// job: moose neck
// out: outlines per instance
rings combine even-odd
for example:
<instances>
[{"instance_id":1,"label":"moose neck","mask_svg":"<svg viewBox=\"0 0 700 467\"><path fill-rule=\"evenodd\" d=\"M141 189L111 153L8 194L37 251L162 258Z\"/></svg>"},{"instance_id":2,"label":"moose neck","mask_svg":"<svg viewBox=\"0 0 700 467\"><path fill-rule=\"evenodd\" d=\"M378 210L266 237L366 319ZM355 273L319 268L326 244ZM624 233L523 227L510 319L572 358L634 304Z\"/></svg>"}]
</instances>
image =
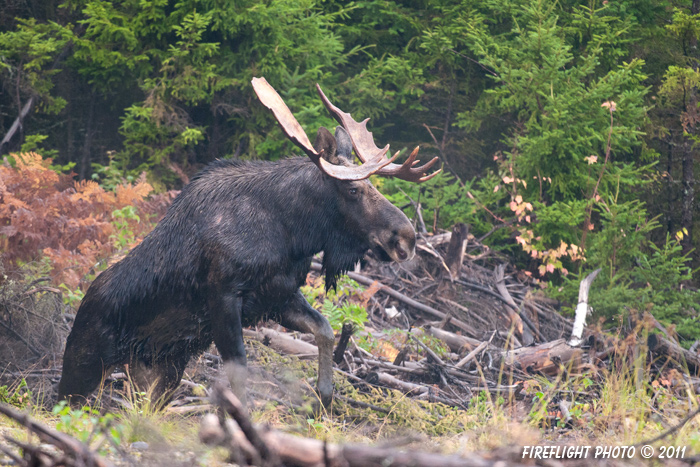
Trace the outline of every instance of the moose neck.
<instances>
[{"instance_id":1,"label":"moose neck","mask_svg":"<svg viewBox=\"0 0 700 467\"><path fill-rule=\"evenodd\" d=\"M290 232L294 232L293 245L294 257L309 257L323 250L323 268L326 274L326 288L335 287L338 277L353 267L363 256L369 246L368 242L356 233L348 230L338 208L338 192L336 182L320 172L318 168L310 162L302 159L302 163L298 167L293 178L298 178L299 183L293 185L298 189L292 189L290 194L295 202L288 202L290 218L295 224L288 227Z\"/></svg>"}]
</instances>

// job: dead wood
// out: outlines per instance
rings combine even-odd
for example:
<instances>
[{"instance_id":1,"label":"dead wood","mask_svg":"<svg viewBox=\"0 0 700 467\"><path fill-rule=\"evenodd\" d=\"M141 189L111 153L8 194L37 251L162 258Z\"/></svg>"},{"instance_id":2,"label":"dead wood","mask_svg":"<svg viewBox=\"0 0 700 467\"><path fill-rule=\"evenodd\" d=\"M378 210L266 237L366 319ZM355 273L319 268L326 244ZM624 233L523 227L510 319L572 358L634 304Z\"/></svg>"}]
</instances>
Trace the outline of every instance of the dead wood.
<instances>
[{"instance_id":1,"label":"dead wood","mask_svg":"<svg viewBox=\"0 0 700 467\"><path fill-rule=\"evenodd\" d=\"M419 362L408 361L404 362L399 366L391 363L369 358L360 359L356 357L355 362L377 368L381 368L396 374L400 374L418 378L424 378L429 376L433 373L429 367ZM450 376L468 383L480 385L485 383L480 377L473 375L467 373L450 365L445 365L444 372Z\"/></svg>"},{"instance_id":2,"label":"dead wood","mask_svg":"<svg viewBox=\"0 0 700 467\"><path fill-rule=\"evenodd\" d=\"M395 372L416 375L420 375L425 374L425 370L419 363L411 361L406 361L399 365L395 365L392 363L365 357L363 358L355 358L355 362L371 367L377 367L386 369Z\"/></svg>"},{"instance_id":3,"label":"dead wood","mask_svg":"<svg viewBox=\"0 0 700 467\"><path fill-rule=\"evenodd\" d=\"M8 131L0 142L0 148L10 141L14 135L22 126L22 122L27 115L31 109L36 96L30 96L30 98L26 101L19 114L13 123Z\"/></svg>"},{"instance_id":4,"label":"dead wood","mask_svg":"<svg viewBox=\"0 0 700 467\"><path fill-rule=\"evenodd\" d=\"M353 272L347 272L348 277L363 285L370 286L377 283L379 287L379 291L384 293L418 310L440 319L446 319L447 314L439 311L429 306L423 304L379 282L357 273ZM471 331L471 327L459 320L452 318L451 323L455 326L467 332ZM312 270L319 272L322 270L322 266L318 263L313 262L311 266Z\"/></svg>"},{"instance_id":5,"label":"dead wood","mask_svg":"<svg viewBox=\"0 0 700 467\"><path fill-rule=\"evenodd\" d=\"M432 361L440 366L445 367L445 362L431 349L414 336L411 336L414 342L425 351L432 360Z\"/></svg>"},{"instance_id":6,"label":"dead wood","mask_svg":"<svg viewBox=\"0 0 700 467\"><path fill-rule=\"evenodd\" d=\"M37 435L42 442L55 446L70 458L74 460L74 465L83 465L99 467L111 467L113 464L92 451L87 445L68 435L57 431L32 420L29 416L7 405L0 403L0 413L24 426L31 432Z\"/></svg>"},{"instance_id":7,"label":"dead wood","mask_svg":"<svg viewBox=\"0 0 700 467\"><path fill-rule=\"evenodd\" d=\"M569 345L573 346L577 346L581 344L583 330L585 326L585 322L588 312L588 298L590 287L593 281L601 271L602 269L598 268L583 279L580 284L578 299L578 303L576 309L575 318Z\"/></svg>"},{"instance_id":8,"label":"dead wood","mask_svg":"<svg viewBox=\"0 0 700 467\"><path fill-rule=\"evenodd\" d=\"M9 143L17 132L22 129L24 120L31 110L35 102L38 100L36 95L32 94L22 107L19 113L0 143L0 150L4 150L3 146ZM73 45L73 40L68 40L61 51L55 58L49 70L55 70L58 66L67 56Z\"/></svg>"},{"instance_id":9,"label":"dead wood","mask_svg":"<svg viewBox=\"0 0 700 467\"><path fill-rule=\"evenodd\" d=\"M674 342L657 334L649 334L647 342L648 346L651 351L658 356L667 358L673 360L682 366L687 363L688 368L696 373L700 372L700 354L690 352Z\"/></svg>"},{"instance_id":10,"label":"dead wood","mask_svg":"<svg viewBox=\"0 0 700 467\"><path fill-rule=\"evenodd\" d=\"M369 409L388 414L392 411L386 408L360 401L350 398L344 396L336 395L335 398L342 401L348 403L346 404L352 405L357 407Z\"/></svg>"},{"instance_id":11,"label":"dead wood","mask_svg":"<svg viewBox=\"0 0 700 467\"><path fill-rule=\"evenodd\" d=\"M173 413L181 415L189 415L199 413L203 413L211 411L213 405L209 404L196 404L198 405L193 405L173 406L167 407L166 412Z\"/></svg>"},{"instance_id":12,"label":"dead wood","mask_svg":"<svg viewBox=\"0 0 700 467\"><path fill-rule=\"evenodd\" d=\"M516 331L522 338L524 345L529 345L535 342L534 335L537 331L532 323L524 323L526 320L519 311L518 306L508 291L505 284L505 264L499 264L494 271L494 278L497 289L504 300L510 307L506 309L512 326L514 326Z\"/></svg>"},{"instance_id":13,"label":"dead wood","mask_svg":"<svg viewBox=\"0 0 700 467\"><path fill-rule=\"evenodd\" d=\"M667 437L675 433L685 426L687 423L700 414L700 406L687 415L686 417L677 424L658 435L650 439L645 440L635 444L634 446L637 447L645 445L650 445Z\"/></svg>"},{"instance_id":14,"label":"dead wood","mask_svg":"<svg viewBox=\"0 0 700 467\"><path fill-rule=\"evenodd\" d=\"M426 386L401 380L387 373L381 372L370 372L366 378L367 382L374 385L381 385L389 388L398 390L405 394L416 395L424 394L429 392L430 388Z\"/></svg>"},{"instance_id":15,"label":"dead wood","mask_svg":"<svg viewBox=\"0 0 700 467\"><path fill-rule=\"evenodd\" d=\"M644 320L652 323L654 327L662 333L667 338L672 341L675 341L674 334L669 332L652 314L645 310L642 314ZM692 353L697 353L698 349L698 344L700 341L696 341L688 350Z\"/></svg>"},{"instance_id":16,"label":"dead wood","mask_svg":"<svg viewBox=\"0 0 700 467\"><path fill-rule=\"evenodd\" d=\"M475 283L462 279L455 281L459 284L469 288L483 292L501 301L507 305L511 304L503 297L496 292L480 284Z\"/></svg>"},{"instance_id":17,"label":"dead wood","mask_svg":"<svg viewBox=\"0 0 700 467\"><path fill-rule=\"evenodd\" d=\"M557 374L560 370L562 366L567 367L573 364L574 368L578 367L581 363L581 357L584 352L580 349L569 346L564 339L559 339L554 341L529 347L523 347L502 353L502 357L505 364L509 367L519 369L528 373L541 372L547 374Z\"/></svg>"},{"instance_id":18,"label":"dead wood","mask_svg":"<svg viewBox=\"0 0 700 467\"><path fill-rule=\"evenodd\" d=\"M271 450L252 424L247 415L247 410L236 396L229 390L219 383L214 386L212 402L219 405L222 409L234 419L250 444L255 449L261 460L263 465L276 466L281 464L275 452Z\"/></svg>"},{"instance_id":19,"label":"dead wood","mask_svg":"<svg viewBox=\"0 0 700 467\"><path fill-rule=\"evenodd\" d=\"M473 319L479 322L484 326L489 326L489 322L482 317L465 306L454 301L441 296L437 296L438 301L442 302L461 311L462 311L468 315L469 319ZM473 336L476 336L480 334L476 329L472 329L472 331L468 333Z\"/></svg>"},{"instance_id":20,"label":"dead wood","mask_svg":"<svg viewBox=\"0 0 700 467\"><path fill-rule=\"evenodd\" d=\"M482 351L488 346L488 342L482 342L462 359L457 363L455 365L456 368L461 368L463 367L472 360Z\"/></svg>"},{"instance_id":21,"label":"dead wood","mask_svg":"<svg viewBox=\"0 0 700 467\"><path fill-rule=\"evenodd\" d=\"M223 427L219 418L214 413L203 417L200 429L200 439L206 444L223 446L229 450L234 458L240 458L242 452L249 461L261 449L268 449L269 455L275 457L277 464L268 462L264 465L292 465L302 467L417 467L438 465L444 467L482 467L518 465L495 459L487 459L475 454L470 454L468 458L459 456L446 456L439 454L418 451L402 450L390 447L377 447L352 444L340 445L313 439L299 437L273 430L262 429L254 427L243 411L236 414L236 422L245 425L245 429L231 421L224 422ZM233 396L228 390L221 388L220 400L229 400ZM251 438L257 440L255 448L251 442Z\"/></svg>"},{"instance_id":22,"label":"dead wood","mask_svg":"<svg viewBox=\"0 0 700 467\"><path fill-rule=\"evenodd\" d=\"M445 257L445 263L450 274L450 279L453 283L455 279L459 278L466 249L469 229L467 225L463 223L458 223L453 226L452 233L446 256Z\"/></svg>"},{"instance_id":23,"label":"dead wood","mask_svg":"<svg viewBox=\"0 0 700 467\"><path fill-rule=\"evenodd\" d=\"M517 305L515 307L505 298L498 293L491 290L485 286L460 279L455 282L469 288L483 292L493 297L498 299L506 305L506 313L508 314L508 318L511 322L516 324L516 332L517 330L517 323L529 323L530 330L536 329L529 319L525 322L522 318L522 315Z\"/></svg>"},{"instance_id":24,"label":"dead wood","mask_svg":"<svg viewBox=\"0 0 700 467\"><path fill-rule=\"evenodd\" d=\"M470 351L474 348L481 344L481 341L468 337L459 335L434 326L427 325L420 329L415 329L413 333L419 336L423 331L432 336L446 343L452 351L461 354L466 351Z\"/></svg>"},{"instance_id":25,"label":"dead wood","mask_svg":"<svg viewBox=\"0 0 700 467\"><path fill-rule=\"evenodd\" d=\"M0 325L4 328L13 336L19 340L37 357L41 357L42 353L38 350L29 342L25 338L12 328L4 323L5 322L0 321Z\"/></svg>"},{"instance_id":26,"label":"dead wood","mask_svg":"<svg viewBox=\"0 0 700 467\"><path fill-rule=\"evenodd\" d=\"M346 349L349 342L356 329L352 323L345 323L342 328L340 337L337 345L334 351L333 361L337 364L339 364L343 362Z\"/></svg>"},{"instance_id":27,"label":"dead wood","mask_svg":"<svg viewBox=\"0 0 700 467\"><path fill-rule=\"evenodd\" d=\"M429 236L422 236L418 239L417 246L422 245L431 245L431 247L435 247L449 242L451 238L452 232L445 232L443 233L437 234Z\"/></svg>"},{"instance_id":28,"label":"dead wood","mask_svg":"<svg viewBox=\"0 0 700 467\"><path fill-rule=\"evenodd\" d=\"M416 451L405 451L384 447L377 447L353 444L341 445L290 435L271 429L261 435L271 448L275 450L284 465L292 465L302 467L418 467L427 466L458 467L489 467L498 465L504 467L520 465L499 460L485 458L471 453L468 458L457 456L446 456L439 454ZM211 415L204 418L202 423L205 434L203 441L216 441L224 437L223 429L214 425L219 422L215 416ZM235 451L242 448L239 443L244 436L240 435L229 443L222 442L221 445ZM231 425L229 429L233 432L241 432Z\"/></svg>"},{"instance_id":29,"label":"dead wood","mask_svg":"<svg viewBox=\"0 0 700 467\"><path fill-rule=\"evenodd\" d=\"M25 464L24 460L20 457L18 456L9 449L5 447L2 445L0 445L0 451L10 458L12 460L9 463L4 461L1 465L13 465L12 463L13 461L15 466L16 465L20 466Z\"/></svg>"},{"instance_id":30,"label":"dead wood","mask_svg":"<svg viewBox=\"0 0 700 467\"><path fill-rule=\"evenodd\" d=\"M25 443L7 435L3 435L4 439L10 443L18 447L21 451L23 455L23 459L20 459L17 465L31 467L53 467L61 465L70 464L71 462L66 459L57 460L56 455L45 450L40 446L33 445L29 443Z\"/></svg>"},{"instance_id":31,"label":"dead wood","mask_svg":"<svg viewBox=\"0 0 700 467\"><path fill-rule=\"evenodd\" d=\"M269 328L262 327L255 330L244 329L243 333L245 337L252 338L257 340L270 347L279 353L287 355L295 355L299 357L306 357L310 358L318 355L318 348L314 345L300 339L296 339L289 334L280 332Z\"/></svg>"}]
</instances>

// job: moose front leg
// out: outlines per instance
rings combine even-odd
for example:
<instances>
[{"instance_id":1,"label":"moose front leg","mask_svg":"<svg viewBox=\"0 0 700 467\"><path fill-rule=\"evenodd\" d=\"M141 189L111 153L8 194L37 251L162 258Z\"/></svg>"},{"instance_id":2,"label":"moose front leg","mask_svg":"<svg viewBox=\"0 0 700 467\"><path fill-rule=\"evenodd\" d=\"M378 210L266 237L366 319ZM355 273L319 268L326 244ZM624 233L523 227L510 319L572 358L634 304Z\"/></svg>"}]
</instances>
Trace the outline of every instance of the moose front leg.
<instances>
[{"instance_id":1,"label":"moose front leg","mask_svg":"<svg viewBox=\"0 0 700 467\"><path fill-rule=\"evenodd\" d=\"M297 291L293 297L280 312L278 321L283 326L289 329L314 334L319 354L319 359L317 389L324 407L330 407L333 395L333 371L332 354L334 343L334 333L327 319L309 304L300 291Z\"/></svg>"},{"instance_id":2,"label":"moose front leg","mask_svg":"<svg viewBox=\"0 0 700 467\"><path fill-rule=\"evenodd\" d=\"M221 295L215 299L210 300L209 308L214 342L222 358L224 369L230 383L233 393L237 396L244 406L246 405L246 391L247 369L245 348L242 331L242 299L234 293L228 292Z\"/></svg>"}]
</instances>

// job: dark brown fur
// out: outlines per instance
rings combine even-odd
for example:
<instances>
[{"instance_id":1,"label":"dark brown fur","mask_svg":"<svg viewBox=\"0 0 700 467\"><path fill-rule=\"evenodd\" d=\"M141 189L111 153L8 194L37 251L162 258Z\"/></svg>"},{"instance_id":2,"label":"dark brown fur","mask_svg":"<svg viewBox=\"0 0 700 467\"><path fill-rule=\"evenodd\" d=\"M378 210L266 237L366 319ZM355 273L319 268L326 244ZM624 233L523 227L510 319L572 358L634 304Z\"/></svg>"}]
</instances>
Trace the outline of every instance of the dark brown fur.
<instances>
[{"instance_id":1,"label":"dark brown fur","mask_svg":"<svg viewBox=\"0 0 700 467\"><path fill-rule=\"evenodd\" d=\"M325 403L329 403L332 393L330 358L334 336L326 319L309 305L299 291L310 268L311 256L323 250L327 284L332 287L339 275L353 266L371 247L383 260L390 260L394 248L413 251L416 237L407 218L374 189L368 181L338 181L322 173L309 159L296 157L273 162L248 162L221 160L209 165L184 188L155 229L122 260L99 275L88 290L80 306L66 348L58 397L83 400L101 383L104 373L119 364L129 364L133 372L138 368L143 375L133 375L136 381L157 382L157 391L162 394L176 389L188 360L206 349L214 341L224 361L246 365L241 326L253 324L265 317L277 320L286 327L316 334L320 361L319 391ZM351 143L342 129L335 132L340 147L336 152L336 139L322 128L315 144L332 163L350 164Z\"/></svg>"}]
</instances>

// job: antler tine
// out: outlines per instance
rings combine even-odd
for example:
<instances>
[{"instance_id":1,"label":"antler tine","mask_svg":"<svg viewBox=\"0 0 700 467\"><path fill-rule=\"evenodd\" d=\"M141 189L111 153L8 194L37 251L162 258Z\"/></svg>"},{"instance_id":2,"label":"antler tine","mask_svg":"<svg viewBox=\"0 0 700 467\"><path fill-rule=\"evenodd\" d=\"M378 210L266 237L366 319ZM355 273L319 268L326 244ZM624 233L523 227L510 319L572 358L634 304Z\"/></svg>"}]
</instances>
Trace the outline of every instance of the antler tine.
<instances>
[{"instance_id":1,"label":"antler tine","mask_svg":"<svg viewBox=\"0 0 700 467\"><path fill-rule=\"evenodd\" d=\"M405 180L417 183L421 183L430 179L437 175L442 170L440 169L429 175L425 175L427 171L433 167L438 161L438 157L435 157L424 165L416 167L420 161L415 159L420 147L416 147L405 162L401 165L397 164L390 164L380 171L379 175L388 176L393 176Z\"/></svg>"},{"instance_id":2,"label":"antler tine","mask_svg":"<svg viewBox=\"0 0 700 467\"><path fill-rule=\"evenodd\" d=\"M325 173L334 178L342 180L362 180L379 171L384 167L390 164L395 158L389 160L385 157L379 158L363 165L350 167L332 164L322 157L324 151L317 152L313 147L305 132L283 100L271 85L263 78L252 78L252 85L261 102L272 111L286 136L307 154L312 161Z\"/></svg>"},{"instance_id":3,"label":"antler tine","mask_svg":"<svg viewBox=\"0 0 700 467\"><path fill-rule=\"evenodd\" d=\"M358 158L365 163L371 161L388 160L384 155L388 150L389 144L381 151L375 144L372 133L367 128L368 118L359 123L353 119L350 113L344 112L330 102L318 84L316 84L317 90L325 106L334 117L345 129L349 134ZM419 161L414 160L420 148L416 147L407 160L402 164L389 163L375 174L383 176L392 176L405 180L418 183L429 180L439 173L441 169L429 175L424 174L438 161L437 157L420 167L416 167ZM393 161L399 155L398 151L389 162Z\"/></svg>"}]
</instances>

